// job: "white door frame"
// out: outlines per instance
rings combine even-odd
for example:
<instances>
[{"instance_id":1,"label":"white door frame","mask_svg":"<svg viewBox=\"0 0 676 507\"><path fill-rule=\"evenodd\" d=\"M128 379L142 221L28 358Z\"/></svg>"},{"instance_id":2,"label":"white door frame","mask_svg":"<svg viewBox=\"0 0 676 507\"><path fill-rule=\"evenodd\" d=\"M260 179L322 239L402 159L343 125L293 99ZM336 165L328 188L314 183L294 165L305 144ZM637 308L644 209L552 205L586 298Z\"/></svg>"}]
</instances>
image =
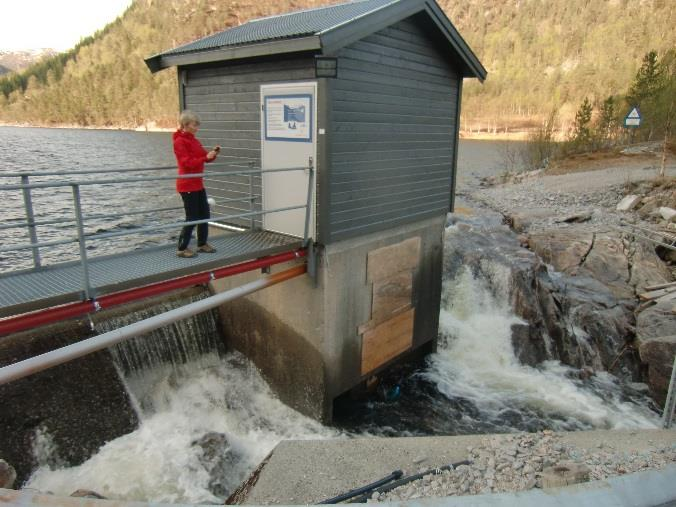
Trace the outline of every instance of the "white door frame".
<instances>
[{"instance_id":1,"label":"white door frame","mask_svg":"<svg viewBox=\"0 0 676 507\"><path fill-rule=\"evenodd\" d=\"M312 140L311 154L315 173L311 204L310 217L309 238L316 238L316 219L315 221L317 174L317 137L318 133L317 100L318 87L316 81L304 81L302 82L295 82L264 84L260 84L261 124L261 165L262 169L270 168L270 161L266 160L266 143L273 142L285 142L266 140L265 110L264 112L265 96L273 94L276 89L288 91L289 88L312 88L312 98L311 116L312 122L310 131ZM291 172L282 172L278 173L262 173L261 186L262 208L265 210L272 194L266 187L271 186L271 181L277 176L294 174ZM262 216L263 229L298 236L299 234L283 230L276 230L274 224L274 214L267 214ZM307 191L309 171L305 171L306 176L303 191L303 204L307 203ZM307 166L309 160L305 159L302 163L292 164L293 167ZM291 166L276 164L271 168L287 167ZM286 141L291 148L296 142ZM304 221L300 230L304 230ZM301 238L303 233L299 232Z\"/></svg>"}]
</instances>

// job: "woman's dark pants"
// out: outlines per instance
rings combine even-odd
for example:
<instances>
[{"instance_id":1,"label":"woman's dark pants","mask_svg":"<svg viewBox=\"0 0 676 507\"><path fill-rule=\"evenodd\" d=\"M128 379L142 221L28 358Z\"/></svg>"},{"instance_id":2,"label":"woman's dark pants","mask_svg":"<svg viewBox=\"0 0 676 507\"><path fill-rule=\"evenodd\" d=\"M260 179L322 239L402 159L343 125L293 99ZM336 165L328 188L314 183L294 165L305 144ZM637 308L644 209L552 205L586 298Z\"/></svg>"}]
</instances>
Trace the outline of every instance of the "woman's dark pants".
<instances>
[{"instance_id":1,"label":"woman's dark pants","mask_svg":"<svg viewBox=\"0 0 676 507\"><path fill-rule=\"evenodd\" d=\"M210 218L210 211L205 190L189 192L180 192L183 201L187 222ZM178 246L179 251L186 249L190 241L193 229L196 225L188 225L183 228L179 237ZM197 224L197 246L202 246L207 243L208 231L208 223Z\"/></svg>"}]
</instances>

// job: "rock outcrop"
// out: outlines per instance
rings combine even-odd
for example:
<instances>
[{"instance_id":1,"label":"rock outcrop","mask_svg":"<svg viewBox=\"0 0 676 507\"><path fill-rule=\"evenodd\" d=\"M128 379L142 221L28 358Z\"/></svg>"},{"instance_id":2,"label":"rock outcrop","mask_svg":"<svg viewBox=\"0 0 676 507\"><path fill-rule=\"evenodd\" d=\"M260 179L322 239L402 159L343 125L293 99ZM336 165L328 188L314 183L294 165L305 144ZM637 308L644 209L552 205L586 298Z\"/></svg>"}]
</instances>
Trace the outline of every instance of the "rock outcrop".
<instances>
[{"instance_id":1,"label":"rock outcrop","mask_svg":"<svg viewBox=\"0 0 676 507\"><path fill-rule=\"evenodd\" d=\"M613 373L635 380L639 379L639 364L631 344L635 337L634 303L629 299L634 290L626 283L630 276L626 258L620 250L621 242L602 238L602 246L586 266L596 240L591 235L577 239L542 235L533 241L535 253L522 247L518 238L502 221L500 215L488 213L479 217L449 216L449 223L457 226L456 232L450 231L445 247L453 253L446 255L445 278L452 279L455 271L466 266L481 277L491 280L498 268L508 273L508 296L515 314L528 323L512 327L512 339L517 357L526 364L534 365L546 359L557 359L574 367L601 370L613 369ZM612 282L611 288L592 276L600 272L608 282ZM546 263L536 253L541 251Z\"/></svg>"},{"instance_id":2,"label":"rock outcrop","mask_svg":"<svg viewBox=\"0 0 676 507\"><path fill-rule=\"evenodd\" d=\"M676 335L672 334L673 335L648 338L641 340L639 350L641 361L648 365L648 379L651 393L656 400L662 405L664 404L667 394L673 366L676 355Z\"/></svg>"}]
</instances>

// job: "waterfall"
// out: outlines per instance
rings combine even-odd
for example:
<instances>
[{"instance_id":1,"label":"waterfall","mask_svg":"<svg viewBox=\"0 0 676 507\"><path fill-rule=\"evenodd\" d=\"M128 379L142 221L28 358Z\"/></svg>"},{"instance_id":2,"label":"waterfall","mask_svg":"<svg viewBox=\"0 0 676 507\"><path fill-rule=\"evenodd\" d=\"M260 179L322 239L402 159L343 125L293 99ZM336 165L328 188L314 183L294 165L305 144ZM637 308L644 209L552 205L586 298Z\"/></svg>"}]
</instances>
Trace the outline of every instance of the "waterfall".
<instances>
[{"instance_id":1,"label":"waterfall","mask_svg":"<svg viewBox=\"0 0 676 507\"><path fill-rule=\"evenodd\" d=\"M66 496L78 489L89 489L112 499L176 503L222 503L274 447L283 439L311 439L336 437L339 433L290 409L278 400L253 364L239 353L225 353L218 327L217 312L212 310L119 345L110 350L139 417L139 426L135 431L109 442L87 461L79 466L56 466L54 457L46 455L49 450L49 435L41 433L40 465L24 486ZM182 298L165 300L155 307L138 309L95 323L102 333L207 296L206 290Z\"/></svg>"},{"instance_id":2,"label":"waterfall","mask_svg":"<svg viewBox=\"0 0 676 507\"><path fill-rule=\"evenodd\" d=\"M117 344L109 349L115 363L125 375L136 374L166 364L176 367L187 362L194 361L205 355L213 352L223 354L225 347L218 326L218 311L214 309L196 315L190 318L183 319L145 334ZM206 289L183 292L161 300L151 306L134 306L131 311L121 312L96 322L96 329L101 332L107 332L209 297L211 293Z\"/></svg>"},{"instance_id":3,"label":"waterfall","mask_svg":"<svg viewBox=\"0 0 676 507\"><path fill-rule=\"evenodd\" d=\"M511 425L524 428L542 426L561 430L603 428L613 429L632 428L656 428L659 421L654 413L629 399L618 380L608 373L599 372L587 379L580 378L579 370L552 358L533 367L520 363L515 354L511 336L512 325L524 323L513 312L508 303L508 283L509 271L498 263L489 268L496 275L490 279L477 277L467 267L459 271L456 277L443 281L444 303L440 316L440 340L438 351L430 357L429 366L422 376L437 386L438 390L450 399L460 399L470 402L478 411L479 417L509 430Z\"/></svg>"}]
</instances>

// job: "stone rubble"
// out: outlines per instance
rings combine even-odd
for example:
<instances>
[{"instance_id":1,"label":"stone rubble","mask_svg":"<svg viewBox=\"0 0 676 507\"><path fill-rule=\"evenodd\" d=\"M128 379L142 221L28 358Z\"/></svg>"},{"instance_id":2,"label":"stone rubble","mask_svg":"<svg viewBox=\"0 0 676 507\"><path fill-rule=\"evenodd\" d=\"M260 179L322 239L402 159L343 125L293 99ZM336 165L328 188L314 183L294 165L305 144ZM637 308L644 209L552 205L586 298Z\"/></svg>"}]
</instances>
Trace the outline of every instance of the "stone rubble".
<instances>
[{"instance_id":1,"label":"stone rubble","mask_svg":"<svg viewBox=\"0 0 676 507\"><path fill-rule=\"evenodd\" d=\"M467 458L473 464L459 466L454 470L426 475L421 479L382 494L374 493L367 502L399 501L427 497L454 496L523 491L548 485L543 479L552 467L573 469L578 477L587 477L591 480L600 480L619 475L651 469L661 469L676 462L676 443L671 446L655 446L649 451L628 453L615 451L611 446L601 444L591 449L581 449L561 442L560 436L548 430L535 434L523 434L485 438L480 446L467 448ZM410 474L424 472L426 468L406 472Z\"/></svg>"}]
</instances>

